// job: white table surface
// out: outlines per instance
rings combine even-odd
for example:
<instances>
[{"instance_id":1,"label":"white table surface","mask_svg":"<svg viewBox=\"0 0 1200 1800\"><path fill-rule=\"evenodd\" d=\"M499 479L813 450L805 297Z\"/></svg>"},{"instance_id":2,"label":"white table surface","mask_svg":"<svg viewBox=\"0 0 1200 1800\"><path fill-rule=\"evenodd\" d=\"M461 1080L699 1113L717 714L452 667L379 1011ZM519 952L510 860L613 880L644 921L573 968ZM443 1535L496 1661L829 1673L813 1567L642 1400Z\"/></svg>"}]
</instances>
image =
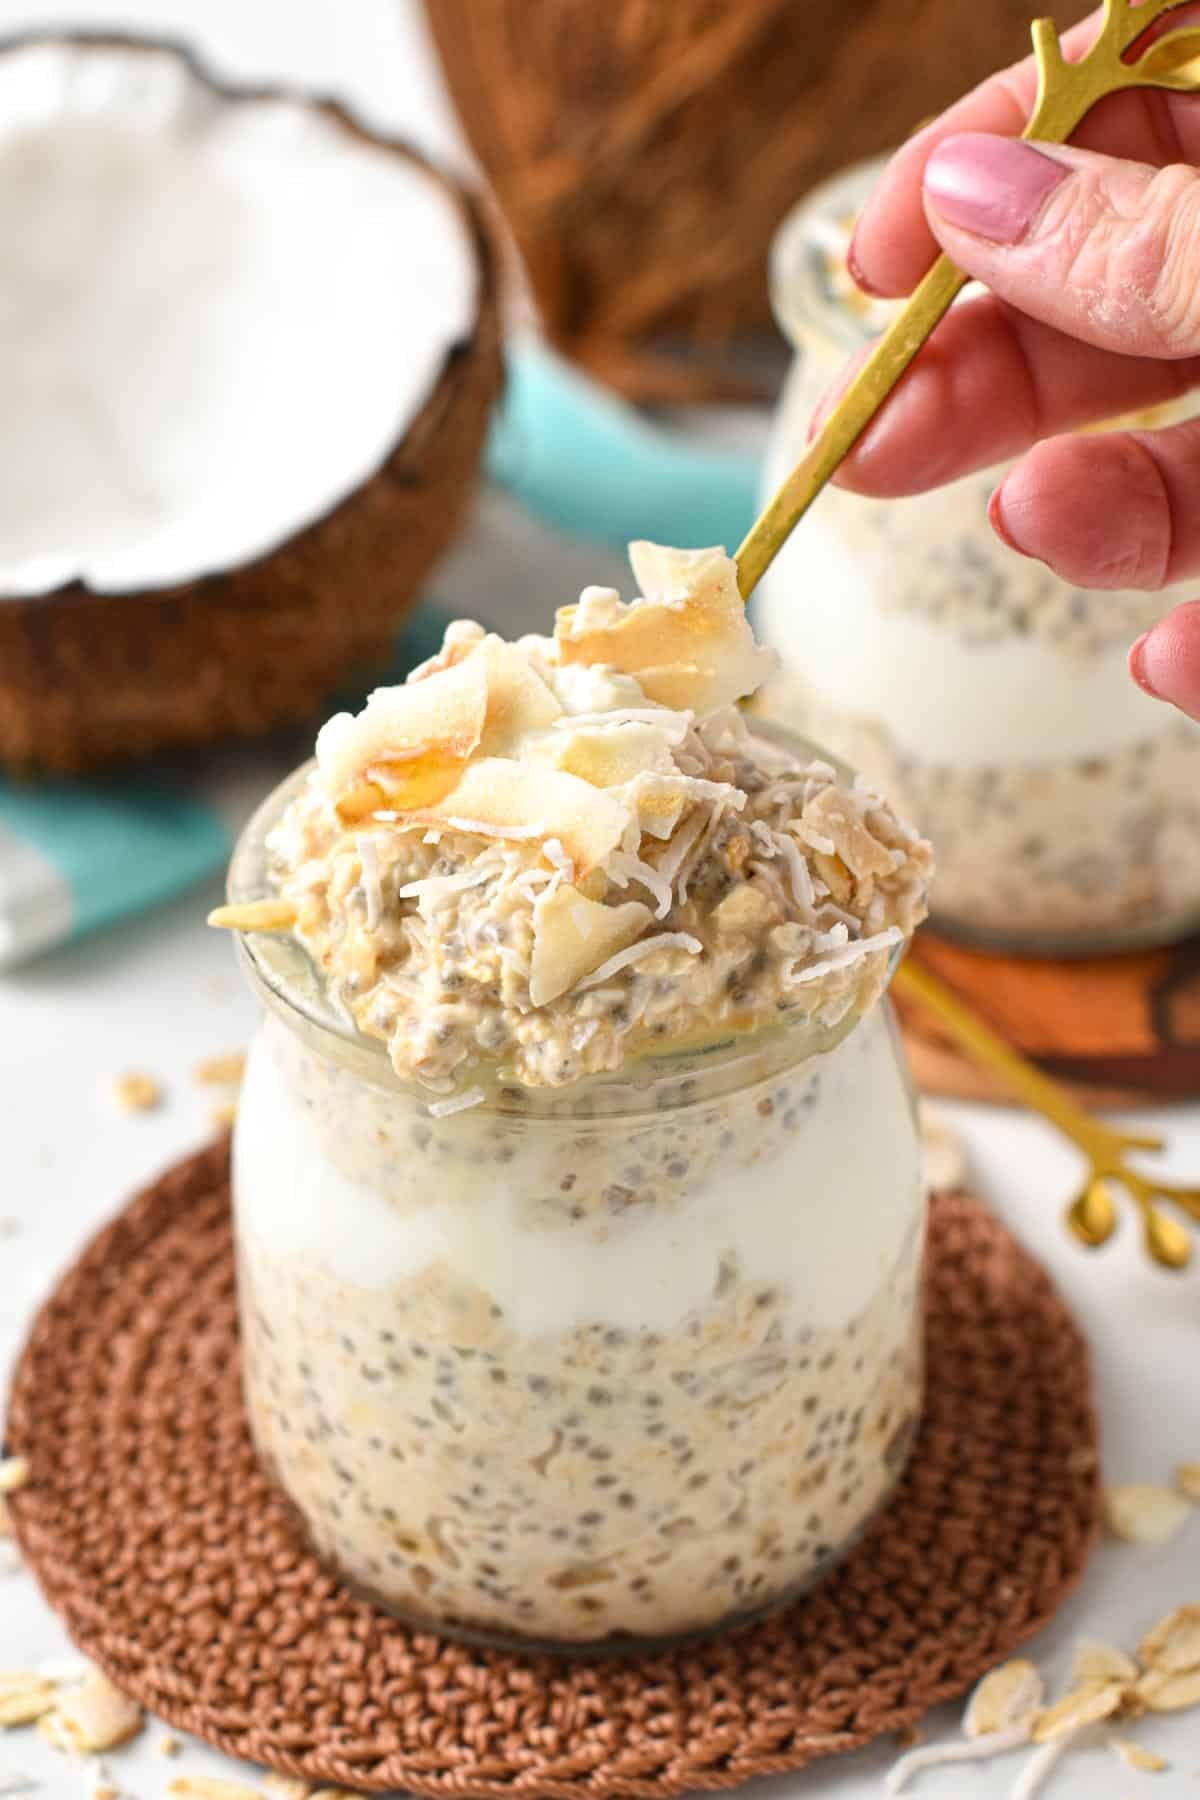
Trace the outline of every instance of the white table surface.
<instances>
[{"instance_id":1,"label":"white table surface","mask_svg":"<svg viewBox=\"0 0 1200 1800\"><path fill-rule=\"evenodd\" d=\"M253 1026L252 1006L239 986L229 943L201 923L219 894L216 882L150 917L74 946L0 980L0 1216L17 1228L0 1236L0 1375L5 1376L34 1306L75 1251L137 1185L207 1137L213 1094L191 1078L197 1060L245 1046ZM1089 1257L1064 1236L1058 1217L1079 1173L1075 1155L1036 1121L1003 1111L964 1106L945 1109L964 1133L979 1182L999 1212L1050 1266L1092 1338L1110 1481L1168 1480L1175 1462L1200 1459L1200 1270L1175 1278L1146 1264L1129 1229L1104 1252ZM192 37L220 69L246 77L280 76L339 91L378 124L402 129L447 154L462 155L419 23L407 0L74 0L69 13L77 23L137 26ZM1200 1598L1200 1510L1180 1535L1156 1551L1104 1544L1076 1596L1032 1650L1051 1678L1065 1678L1073 1642L1090 1635L1128 1646L1171 1605ZM585 579L608 579L613 558L559 545L549 574L543 537L491 498L482 503L474 532L434 584L443 598L461 603L482 575L515 629L508 598L529 591L528 570L536 565L542 591L564 600ZM1127 1800L1142 1791L1170 1800L1200 1795L1200 1725L1195 1716L1143 1723L1137 1736L1171 1758L1171 1770L1154 1778L1130 1772L1104 1749L1078 1753L1061 1765L1047 1792L1073 1800ZM26 1574L0 1575L0 1667L25 1667L69 1654L64 1634ZM152 1727L136 1745L107 1759L110 1776L125 1794L151 1800L178 1774L254 1775L190 1740L173 1763L154 1754L160 1732ZM860 1800L877 1794L895 1751L888 1745L791 1778L757 1784L764 1795ZM90 1794L96 1775L69 1764L28 1731L0 1735L0 1785L14 1769L31 1774L49 1799ZM1021 1765L1012 1758L986 1766L933 1773L913 1791L936 1800L1001 1800ZM1143 1117L1171 1133L1167 1171L1200 1180L1200 1105ZM164 1107L139 1117L118 1114L105 1091L114 1074L129 1068L147 1069L166 1087ZM228 806L239 817L275 773L269 755L229 759ZM0 32L59 22L68 14L61 0L0 0ZM931 1735L955 1728L950 1709L929 1721Z\"/></svg>"}]
</instances>

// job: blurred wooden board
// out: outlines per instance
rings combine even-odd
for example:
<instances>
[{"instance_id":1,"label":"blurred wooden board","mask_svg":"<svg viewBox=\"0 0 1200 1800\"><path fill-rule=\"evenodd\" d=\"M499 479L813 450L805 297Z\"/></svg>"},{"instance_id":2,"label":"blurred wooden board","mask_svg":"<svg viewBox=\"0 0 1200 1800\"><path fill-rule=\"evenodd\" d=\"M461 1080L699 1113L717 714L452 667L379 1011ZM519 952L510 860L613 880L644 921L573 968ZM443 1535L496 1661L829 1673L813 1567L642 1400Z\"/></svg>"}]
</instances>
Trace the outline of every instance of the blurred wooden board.
<instances>
[{"instance_id":1,"label":"blurred wooden board","mask_svg":"<svg viewBox=\"0 0 1200 1800\"><path fill-rule=\"evenodd\" d=\"M1200 1098L1200 935L1163 950L1084 960L1019 959L972 950L922 932L912 954L950 985L1011 1043L1072 1088L1086 1103L1098 1106L1125 1106ZM913 1001L896 1000L916 1080L921 1091L933 1095L1007 1102L1009 1098L992 1077L964 1056L943 1033L936 1019Z\"/></svg>"}]
</instances>

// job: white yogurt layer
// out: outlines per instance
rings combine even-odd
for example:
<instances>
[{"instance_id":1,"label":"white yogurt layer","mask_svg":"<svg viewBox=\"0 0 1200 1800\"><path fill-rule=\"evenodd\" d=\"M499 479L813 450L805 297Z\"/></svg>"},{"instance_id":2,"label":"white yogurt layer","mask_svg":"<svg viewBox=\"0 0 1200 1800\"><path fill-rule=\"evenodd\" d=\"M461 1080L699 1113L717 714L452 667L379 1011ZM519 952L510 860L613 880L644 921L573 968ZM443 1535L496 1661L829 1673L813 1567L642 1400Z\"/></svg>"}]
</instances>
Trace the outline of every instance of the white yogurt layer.
<instances>
[{"instance_id":1,"label":"white yogurt layer","mask_svg":"<svg viewBox=\"0 0 1200 1800\"><path fill-rule=\"evenodd\" d=\"M452 1187L419 1155L391 1164L392 1195L349 1178L330 1162L306 1109L297 1104L274 1057L269 1031L260 1033L248 1062L235 1140L234 1169L240 1228L269 1257L314 1256L341 1282L376 1291L433 1266L489 1293L515 1331L534 1338L592 1324L666 1332L711 1299L723 1260L733 1254L741 1277L783 1288L797 1326L840 1327L858 1316L878 1292L915 1224L921 1202L912 1111L889 1035L889 1015L879 1007L835 1050L812 1066L820 1071L820 1095L796 1132L770 1160L754 1160L754 1096L735 1096L729 1124L739 1137L718 1178L701 1179L678 1206L635 1211L596 1227L536 1230L517 1217L520 1197L537 1191L539 1157L549 1153L552 1132L577 1133L580 1125L533 1121L510 1168L485 1155L478 1163L456 1159ZM443 1122L461 1143L465 1130L486 1128L486 1115L466 1113ZM597 1180L614 1147L603 1131L597 1134ZM911 1197L898 1195L897 1182L911 1185Z\"/></svg>"},{"instance_id":2,"label":"white yogurt layer","mask_svg":"<svg viewBox=\"0 0 1200 1800\"><path fill-rule=\"evenodd\" d=\"M821 704L842 715L879 721L900 751L922 761L960 769L1047 765L1109 755L1163 734L1163 708L1134 685L1127 668L1127 646L1122 642L1089 657L1061 651L1040 637L1011 637L984 644L964 642L917 613L887 609L875 600L871 572L839 523L823 523L818 506L800 526L761 586L757 607L761 633Z\"/></svg>"},{"instance_id":3,"label":"white yogurt layer","mask_svg":"<svg viewBox=\"0 0 1200 1800\"><path fill-rule=\"evenodd\" d=\"M377 469L428 396L450 346L470 332L477 276L465 227L448 195L421 170L299 102L221 100L170 53L83 45L35 44L0 56L0 427L4 476L0 489L0 595L44 591L79 577L104 590L164 585L249 561L321 516Z\"/></svg>"}]
</instances>

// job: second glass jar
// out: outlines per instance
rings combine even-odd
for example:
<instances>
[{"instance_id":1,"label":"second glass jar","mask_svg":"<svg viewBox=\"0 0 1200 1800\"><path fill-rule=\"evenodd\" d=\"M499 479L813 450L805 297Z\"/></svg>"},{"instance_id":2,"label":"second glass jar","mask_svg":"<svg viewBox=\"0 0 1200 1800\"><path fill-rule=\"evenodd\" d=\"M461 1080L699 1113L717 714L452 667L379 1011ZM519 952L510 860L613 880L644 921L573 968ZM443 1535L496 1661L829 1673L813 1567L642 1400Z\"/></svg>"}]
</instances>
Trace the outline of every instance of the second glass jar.
<instances>
[{"instance_id":1,"label":"second glass jar","mask_svg":"<svg viewBox=\"0 0 1200 1800\"><path fill-rule=\"evenodd\" d=\"M766 711L844 757L932 837L938 863L931 908L934 927L996 947L1041 953L1083 953L1173 940L1200 924L1200 727L1140 692L1126 670L1129 643L1191 589L1153 593L1080 591L1000 544L986 519L987 500L1004 471L995 468L922 495L878 502L828 487L763 580L757 607L760 633L781 652L785 671L768 694ZM777 317L798 351L774 430L763 485L771 492L802 455L812 411L848 356L880 331L891 309L861 297L844 270L848 228L873 184L878 165L861 165L814 192L783 227L773 254L772 285ZM1159 409L1154 424L1189 415L1193 403Z\"/></svg>"}]
</instances>

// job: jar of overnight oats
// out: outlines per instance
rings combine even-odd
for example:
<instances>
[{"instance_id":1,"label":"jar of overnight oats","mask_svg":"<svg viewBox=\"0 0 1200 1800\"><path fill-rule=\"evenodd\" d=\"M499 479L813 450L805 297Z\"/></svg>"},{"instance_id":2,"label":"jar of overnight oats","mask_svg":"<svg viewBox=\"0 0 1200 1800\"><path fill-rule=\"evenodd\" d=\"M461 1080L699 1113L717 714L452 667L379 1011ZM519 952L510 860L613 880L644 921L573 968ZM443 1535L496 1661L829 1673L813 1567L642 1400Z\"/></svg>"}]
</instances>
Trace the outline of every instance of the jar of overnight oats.
<instances>
[{"instance_id":1,"label":"jar of overnight oats","mask_svg":"<svg viewBox=\"0 0 1200 1800\"><path fill-rule=\"evenodd\" d=\"M828 487L761 583L756 622L781 655L784 671L768 689L765 709L846 758L931 837L938 857L930 910L935 928L988 946L1032 953L1086 953L1170 941L1200 924L1200 727L1140 692L1127 673L1126 656L1133 639L1187 592L1091 592L1073 588L1041 565L1006 549L985 516L989 495L1005 471L999 467L910 498L875 500ZM798 352L774 426L764 478L770 492L800 459L813 409L847 358L882 330L894 307L862 296L845 270L848 235L879 165L859 165L814 192L780 229L771 261L776 316ZM1189 416L1192 403L1156 408L1154 423Z\"/></svg>"},{"instance_id":2,"label":"jar of overnight oats","mask_svg":"<svg viewBox=\"0 0 1200 1800\"><path fill-rule=\"evenodd\" d=\"M734 707L702 719L653 705L615 713L541 663L580 725L563 715L521 758L563 751L684 720L656 779L693 797L673 823L655 785L651 832L582 877L578 842L538 841L527 824L491 841L463 823L422 831L392 810L330 803L320 769L301 769L261 807L236 849L229 886L244 967L265 1017L249 1058L234 1138L233 1173L246 1395L255 1444L322 1557L354 1586L407 1620L482 1642L590 1651L686 1637L765 1611L804 1591L845 1554L896 1486L914 1439L922 1398L920 1282L926 1200L911 1090L883 989L923 906L929 849L864 787L773 726L751 734ZM565 883L596 968L572 988L546 979L541 939ZM577 907L615 877L626 922L631 895L664 884L641 944L607 956L601 922ZM246 925L256 902L297 911L279 936Z\"/></svg>"}]
</instances>

